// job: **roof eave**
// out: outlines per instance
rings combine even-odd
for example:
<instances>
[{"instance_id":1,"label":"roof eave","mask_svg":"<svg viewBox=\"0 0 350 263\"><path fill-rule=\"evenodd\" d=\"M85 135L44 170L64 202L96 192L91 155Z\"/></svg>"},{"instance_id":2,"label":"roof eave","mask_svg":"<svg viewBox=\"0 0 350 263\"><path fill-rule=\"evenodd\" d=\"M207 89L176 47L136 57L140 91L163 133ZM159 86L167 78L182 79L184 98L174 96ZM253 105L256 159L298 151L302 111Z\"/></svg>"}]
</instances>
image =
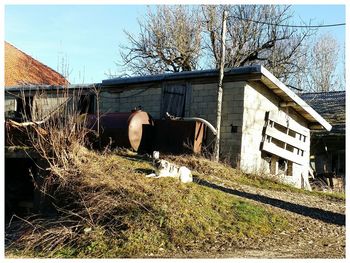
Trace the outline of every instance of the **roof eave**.
<instances>
[{"instance_id":1,"label":"roof eave","mask_svg":"<svg viewBox=\"0 0 350 263\"><path fill-rule=\"evenodd\" d=\"M174 81L188 79L201 79L199 78L208 79L214 79L218 78L219 74L219 70L215 69L211 69L207 70L187 71L182 72L161 74L157 75L139 76L127 78L118 78L102 80L102 87L112 87L132 85L158 82L167 81ZM251 75L252 77L260 74L260 68L257 64L252 66L249 66L233 68L226 68L224 71L225 76L224 80L231 77L235 77Z\"/></svg>"},{"instance_id":2,"label":"roof eave","mask_svg":"<svg viewBox=\"0 0 350 263\"><path fill-rule=\"evenodd\" d=\"M328 131L332 130L332 126L319 114L310 106L303 100L292 91L279 80L270 72L262 66L260 66L260 71L262 75L261 80L264 84L271 88L271 90L285 101L288 102L295 102L296 106L291 107L295 108L299 107L304 112L303 117L308 120L313 127L318 129L322 128ZM316 123L320 124L321 126L314 125ZM295 109L299 112L301 110Z\"/></svg>"},{"instance_id":3,"label":"roof eave","mask_svg":"<svg viewBox=\"0 0 350 263\"><path fill-rule=\"evenodd\" d=\"M48 91L65 90L86 89L90 89L96 87L97 89L100 85L100 83L95 83L97 84L78 84L58 85L48 85L42 84L38 85L32 84L26 85L6 86L5 87L5 92L12 92L33 91Z\"/></svg>"}]
</instances>

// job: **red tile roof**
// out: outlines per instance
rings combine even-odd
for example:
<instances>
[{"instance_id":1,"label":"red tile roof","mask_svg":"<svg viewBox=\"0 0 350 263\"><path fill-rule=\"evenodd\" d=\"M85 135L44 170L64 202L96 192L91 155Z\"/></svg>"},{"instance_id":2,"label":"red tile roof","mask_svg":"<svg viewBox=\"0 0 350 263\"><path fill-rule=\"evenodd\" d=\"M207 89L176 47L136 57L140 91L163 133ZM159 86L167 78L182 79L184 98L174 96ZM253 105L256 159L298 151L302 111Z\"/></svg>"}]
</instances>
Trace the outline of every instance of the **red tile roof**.
<instances>
[{"instance_id":1,"label":"red tile roof","mask_svg":"<svg viewBox=\"0 0 350 263\"><path fill-rule=\"evenodd\" d=\"M14 86L26 84L41 85L65 85L69 83L63 76L54 70L31 57L18 49L12 45L5 41L5 82L5 87Z\"/></svg>"}]
</instances>

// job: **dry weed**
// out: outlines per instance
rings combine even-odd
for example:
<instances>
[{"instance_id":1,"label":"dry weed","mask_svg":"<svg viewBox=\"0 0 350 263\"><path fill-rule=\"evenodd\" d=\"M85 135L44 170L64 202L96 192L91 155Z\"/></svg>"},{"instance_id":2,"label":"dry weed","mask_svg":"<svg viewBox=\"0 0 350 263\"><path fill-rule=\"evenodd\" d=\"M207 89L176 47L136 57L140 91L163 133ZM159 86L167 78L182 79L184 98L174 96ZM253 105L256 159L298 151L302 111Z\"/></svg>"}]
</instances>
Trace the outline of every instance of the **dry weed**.
<instances>
[{"instance_id":1,"label":"dry weed","mask_svg":"<svg viewBox=\"0 0 350 263\"><path fill-rule=\"evenodd\" d=\"M241 201L220 191L193 184L183 184L172 178L156 179L146 178L145 175L152 172L153 168L150 161L146 156L139 156L125 151L116 153L112 151L95 152L86 148L87 131L84 127L84 117L66 108L63 115L57 114L39 126L46 132L45 136L35 127L27 128L28 136L32 146L46 162L48 169L40 190L50 195L57 214L53 217L38 216L19 220L14 220L6 227L6 251L20 251L22 256L51 257L136 257L162 256L170 252L180 251L217 249L224 245L235 247L243 240L253 242L255 238L279 230L284 226L283 219L270 221L271 212ZM166 158L193 169L194 174L203 178L210 176L231 179L239 176L229 166L211 162L203 158L188 156L179 157L167 156ZM251 214L251 218L245 216L246 212Z\"/></svg>"}]
</instances>

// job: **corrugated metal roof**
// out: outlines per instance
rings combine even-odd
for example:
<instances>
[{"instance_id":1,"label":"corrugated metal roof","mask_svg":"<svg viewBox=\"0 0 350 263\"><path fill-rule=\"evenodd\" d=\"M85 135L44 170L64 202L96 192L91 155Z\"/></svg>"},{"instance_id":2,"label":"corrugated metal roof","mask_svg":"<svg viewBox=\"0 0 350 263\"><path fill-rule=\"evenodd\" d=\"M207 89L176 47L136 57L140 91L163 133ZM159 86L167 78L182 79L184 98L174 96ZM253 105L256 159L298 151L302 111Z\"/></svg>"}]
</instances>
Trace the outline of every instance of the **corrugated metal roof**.
<instances>
[{"instance_id":1,"label":"corrugated metal roof","mask_svg":"<svg viewBox=\"0 0 350 263\"><path fill-rule=\"evenodd\" d=\"M331 133L336 134L345 134L346 114L346 91L332 91L330 92L301 93L300 97L305 101L312 107L325 119L333 126Z\"/></svg>"}]
</instances>

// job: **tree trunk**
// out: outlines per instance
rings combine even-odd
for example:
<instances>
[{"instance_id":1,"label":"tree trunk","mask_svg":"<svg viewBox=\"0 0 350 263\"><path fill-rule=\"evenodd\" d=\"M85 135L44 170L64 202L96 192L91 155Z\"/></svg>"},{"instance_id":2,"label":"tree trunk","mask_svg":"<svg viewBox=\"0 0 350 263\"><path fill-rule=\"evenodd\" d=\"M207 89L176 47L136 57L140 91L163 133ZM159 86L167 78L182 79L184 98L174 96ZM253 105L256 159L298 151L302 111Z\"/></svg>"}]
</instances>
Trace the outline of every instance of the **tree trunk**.
<instances>
[{"instance_id":1,"label":"tree trunk","mask_svg":"<svg viewBox=\"0 0 350 263\"><path fill-rule=\"evenodd\" d=\"M213 156L215 161L219 161L220 145L220 132L221 122L222 100L223 91L222 87L224 74L225 54L225 43L226 27L227 11L224 11L223 14L222 22L221 41L221 54L220 65L219 80L217 94L217 110L216 125L217 133L215 143L214 151L214 155Z\"/></svg>"}]
</instances>

